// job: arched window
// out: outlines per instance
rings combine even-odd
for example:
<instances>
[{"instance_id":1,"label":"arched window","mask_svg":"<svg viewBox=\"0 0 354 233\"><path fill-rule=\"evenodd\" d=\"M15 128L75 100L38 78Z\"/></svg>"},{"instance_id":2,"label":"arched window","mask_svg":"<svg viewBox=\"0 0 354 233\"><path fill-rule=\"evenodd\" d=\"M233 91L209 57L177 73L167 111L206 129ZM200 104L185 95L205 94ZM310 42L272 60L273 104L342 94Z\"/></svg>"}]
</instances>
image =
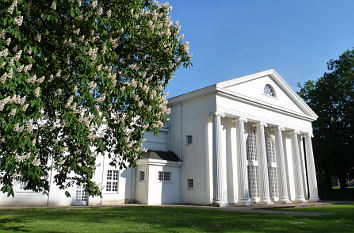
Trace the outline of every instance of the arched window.
<instances>
[{"instance_id":1,"label":"arched window","mask_svg":"<svg viewBox=\"0 0 354 233\"><path fill-rule=\"evenodd\" d=\"M264 94L269 96L276 97L276 94L274 89L270 84L266 84L264 88Z\"/></svg>"},{"instance_id":2,"label":"arched window","mask_svg":"<svg viewBox=\"0 0 354 233\"><path fill-rule=\"evenodd\" d=\"M259 180L258 159L257 146L256 133L254 129L253 131L249 132L248 137L246 142L247 150L248 170L248 174L249 194L250 198L258 198L259 196Z\"/></svg>"}]
</instances>

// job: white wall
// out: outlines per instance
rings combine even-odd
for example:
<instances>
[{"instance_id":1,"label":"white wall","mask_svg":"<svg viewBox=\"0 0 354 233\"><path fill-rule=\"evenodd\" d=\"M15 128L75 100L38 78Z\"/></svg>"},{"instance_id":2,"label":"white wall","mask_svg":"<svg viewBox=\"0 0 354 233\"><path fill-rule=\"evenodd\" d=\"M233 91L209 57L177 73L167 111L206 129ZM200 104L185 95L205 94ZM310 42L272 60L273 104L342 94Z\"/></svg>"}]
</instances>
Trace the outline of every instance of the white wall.
<instances>
[{"instance_id":1,"label":"white wall","mask_svg":"<svg viewBox=\"0 0 354 233\"><path fill-rule=\"evenodd\" d=\"M146 204L148 203L148 199L149 177L149 166L145 165L138 165L136 171L136 188L135 199L137 203L141 203ZM139 171L141 171L145 172L145 178L143 181L139 181Z\"/></svg>"},{"instance_id":2,"label":"white wall","mask_svg":"<svg viewBox=\"0 0 354 233\"><path fill-rule=\"evenodd\" d=\"M182 202L185 203L206 204L210 204L209 179L210 179L208 170L209 164L209 155L206 132L207 132L207 121L211 118L207 115L211 112L215 112L215 95L207 95L185 101L183 104L176 104L169 106L171 109L171 121L169 122L170 144L170 149L178 155L183 161L183 165L181 169L181 184ZM186 181L191 178L194 180L195 188L191 190L187 190ZM186 143L186 135L191 135L193 139L193 143L188 145Z\"/></svg>"},{"instance_id":3,"label":"white wall","mask_svg":"<svg viewBox=\"0 0 354 233\"><path fill-rule=\"evenodd\" d=\"M264 76L264 77L232 86L225 88L236 93L244 95L249 97L255 99L267 102L273 105L282 107L297 112L302 113L301 109L294 102L281 88L272 78L268 76ZM263 94L264 92L264 88L266 84L270 84L274 89L276 93L276 97L271 97Z\"/></svg>"},{"instance_id":4,"label":"white wall","mask_svg":"<svg viewBox=\"0 0 354 233\"><path fill-rule=\"evenodd\" d=\"M168 151L168 130L163 128L161 128L158 136L156 136L152 133L151 132L147 132L143 135L146 140L143 144L144 149L145 148L148 148L149 150L164 151Z\"/></svg>"},{"instance_id":5,"label":"white wall","mask_svg":"<svg viewBox=\"0 0 354 233\"><path fill-rule=\"evenodd\" d=\"M170 204L175 204L181 202L180 195L180 167L155 165L149 165L149 175L148 202L149 205ZM166 171L171 172L171 181L166 181L162 182L158 180L158 171Z\"/></svg>"}]
</instances>

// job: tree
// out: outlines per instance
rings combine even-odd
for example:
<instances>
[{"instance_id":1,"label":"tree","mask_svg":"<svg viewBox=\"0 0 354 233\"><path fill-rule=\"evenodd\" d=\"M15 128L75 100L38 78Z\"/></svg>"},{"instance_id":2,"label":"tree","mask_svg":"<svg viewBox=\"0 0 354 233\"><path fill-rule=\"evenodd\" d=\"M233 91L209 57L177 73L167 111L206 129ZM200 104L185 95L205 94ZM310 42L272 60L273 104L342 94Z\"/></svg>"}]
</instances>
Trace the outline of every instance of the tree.
<instances>
[{"instance_id":1,"label":"tree","mask_svg":"<svg viewBox=\"0 0 354 233\"><path fill-rule=\"evenodd\" d=\"M354 176L354 151L353 153L354 118L354 49L345 51L337 60L330 60L328 63L328 71L316 81L307 81L300 89L299 94L318 115L318 119L313 124L314 132L314 136L313 144L317 169L320 180L324 178L327 188L331 188L330 176L339 176L341 188L346 188L346 179Z\"/></svg>"},{"instance_id":2,"label":"tree","mask_svg":"<svg viewBox=\"0 0 354 233\"><path fill-rule=\"evenodd\" d=\"M183 44L178 22L172 23L169 13L172 8L167 3L161 4L153 0L45 0L41 1L27 0L1 0L0 5L0 105L0 181L1 191L13 196L13 182L26 182L26 188L39 192L49 192L48 173L52 168L57 173L53 181L62 189L77 184L86 184L86 190L91 196L100 194L98 187L91 181L96 167L96 156L106 153L112 160L112 164L120 167L133 166L143 153L142 140L145 131L158 132L165 122L169 111L164 90L176 69L182 65L186 67L191 65L187 42Z\"/></svg>"}]
</instances>

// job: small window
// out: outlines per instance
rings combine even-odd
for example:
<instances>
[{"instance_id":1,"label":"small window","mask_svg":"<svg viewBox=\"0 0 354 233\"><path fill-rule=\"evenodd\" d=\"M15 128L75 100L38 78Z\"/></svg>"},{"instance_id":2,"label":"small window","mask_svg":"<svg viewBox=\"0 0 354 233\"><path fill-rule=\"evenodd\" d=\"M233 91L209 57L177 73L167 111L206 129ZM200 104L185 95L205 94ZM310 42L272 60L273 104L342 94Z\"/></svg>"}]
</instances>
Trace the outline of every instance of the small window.
<instances>
[{"instance_id":1,"label":"small window","mask_svg":"<svg viewBox=\"0 0 354 233\"><path fill-rule=\"evenodd\" d=\"M106 191L109 192L117 192L118 190L118 178L119 174L118 170L108 170L107 172L107 176Z\"/></svg>"},{"instance_id":2,"label":"small window","mask_svg":"<svg viewBox=\"0 0 354 233\"><path fill-rule=\"evenodd\" d=\"M264 94L269 96L276 97L276 94L274 89L270 84L266 84L264 88Z\"/></svg>"},{"instance_id":3,"label":"small window","mask_svg":"<svg viewBox=\"0 0 354 233\"><path fill-rule=\"evenodd\" d=\"M192 136L193 135L187 135L186 138L186 142L187 146L188 144L192 144L193 139Z\"/></svg>"},{"instance_id":4,"label":"small window","mask_svg":"<svg viewBox=\"0 0 354 233\"><path fill-rule=\"evenodd\" d=\"M145 172L143 171L139 171L139 182L141 182L145 180Z\"/></svg>"},{"instance_id":5,"label":"small window","mask_svg":"<svg viewBox=\"0 0 354 233\"><path fill-rule=\"evenodd\" d=\"M187 179L187 189L194 189L194 180L192 179Z\"/></svg>"},{"instance_id":6,"label":"small window","mask_svg":"<svg viewBox=\"0 0 354 233\"><path fill-rule=\"evenodd\" d=\"M158 180L161 181L171 181L171 172L161 171L159 171L158 174Z\"/></svg>"},{"instance_id":7,"label":"small window","mask_svg":"<svg viewBox=\"0 0 354 233\"><path fill-rule=\"evenodd\" d=\"M26 185L27 187L27 182L20 182L19 184L18 182L17 191L27 191L29 190L25 190Z\"/></svg>"}]
</instances>

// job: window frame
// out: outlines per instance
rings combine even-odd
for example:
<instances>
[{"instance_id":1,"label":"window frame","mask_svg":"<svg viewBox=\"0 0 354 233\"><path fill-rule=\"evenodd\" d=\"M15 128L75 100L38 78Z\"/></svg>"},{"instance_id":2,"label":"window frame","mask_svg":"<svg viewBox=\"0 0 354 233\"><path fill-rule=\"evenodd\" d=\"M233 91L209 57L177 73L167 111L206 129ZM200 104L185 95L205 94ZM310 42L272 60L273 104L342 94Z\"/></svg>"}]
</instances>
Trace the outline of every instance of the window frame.
<instances>
[{"instance_id":1,"label":"window frame","mask_svg":"<svg viewBox=\"0 0 354 233\"><path fill-rule=\"evenodd\" d=\"M186 145L192 145L193 143L193 136L191 135L186 135Z\"/></svg>"},{"instance_id":2,"label":"window frame","mask_svg":"<svg viewBox=\"0 0 354 233\"><path fill-rule=\"evenodd\" d=\"M266 84L263 89L263 94L270 97L276 98L277 96L277 95L274 88L271 84Z\"/></svg>"},{"instance_id":3,"label":"window frame","mask_svg":"<svg viewBox=\"0 0 354 233\"><path fill-rule=\"evenodd\" d=\"M158 171L157 178L158 181L161 182L167 182L165 183L170 182L171 184L172 180L172 172L170 171ZM167 177L170 179L166 179L166 175L169 174Z\"/></svg>"},{"instance_id":4,"label":"window frame","mask_svg":"<svg viewBox=\"0 0 354 233\"><path fill-rule=\"evenodd\" d=\"M31 190L27 190L23 188L27 185L27 182L20 181L22 182L18 182L16 186L16 193L32 193L35 191Z\"/></svg>"},{"instance_id":5,"label":"window frame","mask_svg":"<svg viewBox=\"0 0 354 233\"><path fill-rule=\"evenodd\" d=\"M193 178L187 178L186 181L186 189L189 190L195 190L195 179ZM192 185L191 187L189 181L192 181Z\"/></svg>"},{"instance_id":6,"label":"window frame","mask_svg":"<svg viewBox=\"0 0 354 233\"><path fill-rule=\"evenodd\" d=\"M105 193L118 193L119 189L119 170L113 169L109 169L108 171L107 169L106 176L105 189ZM107 184L110 183L110 185ZM108 189L109 186L109 191Z\"/></svg>"},{"instance_id":7,"label":"window frame","mask_svg":"<svg viewBox=\"0 0 354 233\"><path fill-rule=\"evenodd\" d=\"M145 182L145 170L139 170L138 173L138 181L141 182ZM142 173L142 177L141 175Z\"/></svg>"}]
</instances>

